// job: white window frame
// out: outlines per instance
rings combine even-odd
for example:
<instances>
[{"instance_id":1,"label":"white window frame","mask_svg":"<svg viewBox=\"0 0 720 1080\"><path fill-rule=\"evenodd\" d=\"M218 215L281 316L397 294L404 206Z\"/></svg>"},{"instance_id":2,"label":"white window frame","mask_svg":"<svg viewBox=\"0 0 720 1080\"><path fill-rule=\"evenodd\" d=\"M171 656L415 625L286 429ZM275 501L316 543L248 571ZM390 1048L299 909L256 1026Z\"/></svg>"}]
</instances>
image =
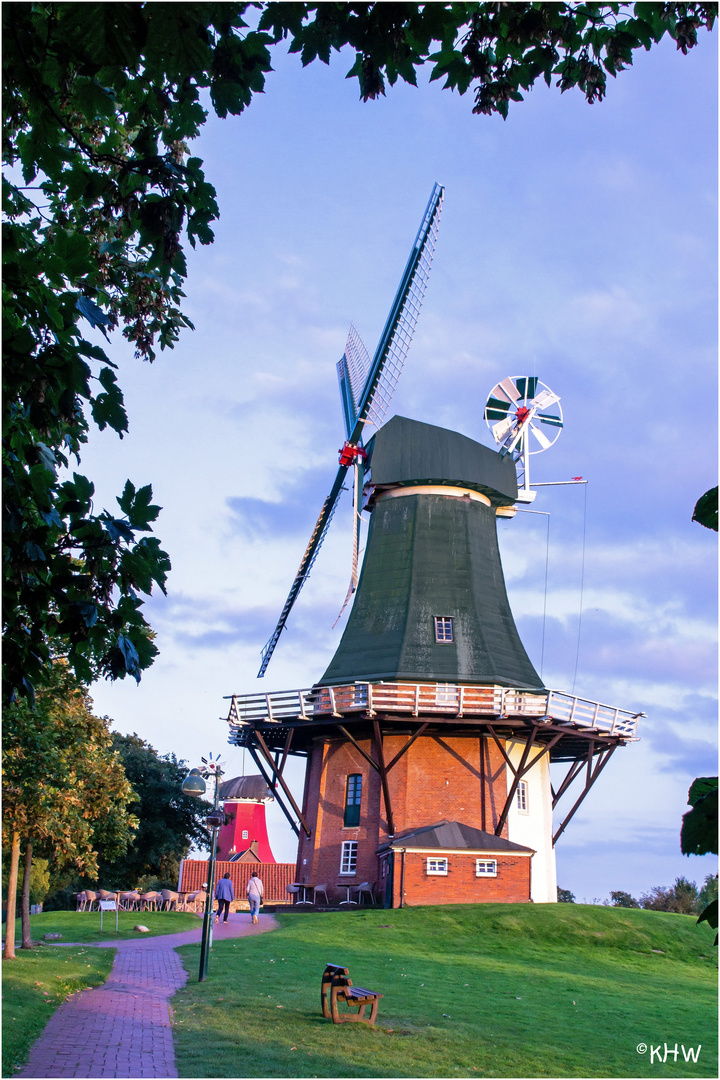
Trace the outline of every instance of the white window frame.
<instances>
[{"instance_id":1,"label":"white window frame","mask_svg":"<svg viewBox=\"0 0 720 1080\"><path fill-rule=\"evenodd\" d=\"M525 814L529 813L528 783L524 780L519 780L516 792L516 808L519 813Z\"/></svg>"},{"instance_id":2,"label":"white window frame","mask_svg":"<svg viewBox=\"0 0 720 1080\"><path fill-rule=\"evenodd\" d=\"M426 872L428 876L447 876L448 872L448 858L428 857L426 865Z\"/></svg>"},{"instance_id":3,"label":"white window frame","mask_svg":"<svg viewBox=\"0 0 720 1080\"><path fill-rule=\"evenodd\" d=\"M245 840L248 839L248 830L242 830L242 832L241 839Z\"/></svg>"},{"instance_id":4,"label":"white window frame","mask_svg":"<svg viewBox=\"0 0 720 1080\"><path fill-rule=\"evenodd\" d=\"M497 877L497 859L476 859L476 877Z\"/></svg>"},{"instance_id":5,"label":"white window frame","mask_svg":"<svg viewBox=\"0 0 720 1080\"><path fill-rule=\"evenodd\" d=\"M439 706L444 705L455 707L458 705L458 684L450 684L438 683L436 685L435 704Z\"/></svg>"},{"instance_id":6,"label":"white window frame","mask_svg":"<svg viewBox=\"0 0 720 1080\"><path fill-rule=\"evenodd\" d=\"M454 621L452 616L434 616L435 643L448 644L454 643Z\"/></svg>"},{"instance_id":7,"label":"white window frame","mask_svg":"<svg viewBox=\"0 0 720 1080\"><path fill-rule=\"evenodd\" d=\"M354 876L357 872L357 857L358 841L342 841L341 856L339 875Z\"/></svg>"}]
</instances>

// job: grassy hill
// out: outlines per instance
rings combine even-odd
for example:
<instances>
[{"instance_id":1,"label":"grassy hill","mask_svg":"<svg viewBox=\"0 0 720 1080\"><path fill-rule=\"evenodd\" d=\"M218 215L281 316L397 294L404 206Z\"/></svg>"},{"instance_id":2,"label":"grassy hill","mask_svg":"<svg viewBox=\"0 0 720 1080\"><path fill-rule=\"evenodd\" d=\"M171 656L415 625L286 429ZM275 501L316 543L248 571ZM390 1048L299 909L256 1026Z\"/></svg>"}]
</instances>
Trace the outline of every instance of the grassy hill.
<instances>
[{"instance_id":1,"label":"grassy hill","mask_svg":"<svg viewBox=\"0 0 720 1080\"><path fill-rule=\"evenodd\" d=\"M197 984L197 945L179 949L190 974L188 985L173 998L178 1069L184 1077L574 1077L717 1077L716 952L711 929L688 916L582 905L503 905L499 904L280 915L281 930L262 936L213 946L208 982ZM332 1024L321 1017L319 1003L320 978L326 962L347 964L355 982L383 993L376 1027ZM685 1061L682 1046L699 1053L697 1062ZM678 1057L664 1056L665 1043ZM650 1051L659 1045L664 1061Z\"/></svg>"}]
</instances>

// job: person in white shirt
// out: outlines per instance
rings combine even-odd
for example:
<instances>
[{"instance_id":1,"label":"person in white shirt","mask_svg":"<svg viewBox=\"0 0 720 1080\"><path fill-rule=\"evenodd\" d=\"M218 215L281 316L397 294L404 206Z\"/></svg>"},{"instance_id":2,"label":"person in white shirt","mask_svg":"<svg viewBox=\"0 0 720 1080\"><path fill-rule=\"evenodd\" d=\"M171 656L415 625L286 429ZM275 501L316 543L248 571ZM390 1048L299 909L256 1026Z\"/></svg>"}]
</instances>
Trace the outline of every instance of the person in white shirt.
<instances>
[{"instance_id":1,"label":"person in white shirt","mask_svg":"<svg viewBox=\"0 0 720 1080\"><path fill-rule=\"evenodd\" d=\"M251 877L248 882L246 890L250 907L250 913L254 924L258 922L258 911L263 898L264 890L263 884L257 873L253 872Z\"/></svg>"}]
</instances>

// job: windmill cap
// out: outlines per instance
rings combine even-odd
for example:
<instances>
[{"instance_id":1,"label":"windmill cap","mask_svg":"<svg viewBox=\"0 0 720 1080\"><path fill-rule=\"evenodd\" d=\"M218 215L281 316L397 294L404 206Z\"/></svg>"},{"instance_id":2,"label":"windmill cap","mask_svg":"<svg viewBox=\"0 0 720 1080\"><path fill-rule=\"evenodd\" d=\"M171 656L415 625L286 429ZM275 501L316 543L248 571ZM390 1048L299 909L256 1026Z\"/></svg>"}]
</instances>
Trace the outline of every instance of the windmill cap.
<instances>
[{"instance_id":1,"label":"windmill cap","mask_svg":"<svg viewBox=\"0 0 720 1080\"><path fill-rule=\"evenodd\" d=\"M397 485L423 485L427 484L461 486L477 491L487 496L494 507L513 505L517 498L517 480L514 462L509 455L504 456L458 432L396 415L377 432L368 444L372 484L374 488Z\"/></svg>"}]
</instances>

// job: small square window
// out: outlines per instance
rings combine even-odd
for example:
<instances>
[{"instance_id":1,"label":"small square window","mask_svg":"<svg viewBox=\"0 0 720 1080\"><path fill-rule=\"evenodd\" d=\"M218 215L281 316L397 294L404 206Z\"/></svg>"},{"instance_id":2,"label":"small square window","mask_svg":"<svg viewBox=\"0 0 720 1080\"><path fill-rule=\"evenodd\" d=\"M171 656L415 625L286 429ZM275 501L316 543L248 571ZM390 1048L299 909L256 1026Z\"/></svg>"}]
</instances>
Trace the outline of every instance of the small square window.
<instances>
[{"instance_id":1,"label":"small square window","mask_svg":"<svg viewBox=\"0 0 720 1080\"><path fill-rule=\"evenodd\" d=\"M516 806L518 811L522 813L528 813L528 797L527 782L521 780L518 784L516 795Z\"/></svg>"},{"instance_id":2,"label":"small square window","mask_svg":"<svg viewBox=\"0 0 720 1080\"><path fill-rule=\"evenodd\" d=\"M434 617L435 635L435 639L437 643L453 643L454 639L453 628L453 617Z\"/></svg>"},{"instance_id":3,"label":"small square window","mask_svg":"<svg viewBox=\"0 0 720 1080\"><path fill-rule=\"evenodd\" d=\"M248 839L248 830L242 830L242 839Z\"/></svg>"},{"instance_id":4,"label":"small square window","mask_svg":"<svg viewBox=\"0 0 720 1080\"><path fill-rule=\"evenodd\" d=\"M448 858L427 858L427 875L441 875L446 876L448 873Z\"/></svg>"},{"instance_id":5,"label":"small square window","mask_svg":"<svg viewBox=\"0 0 720 1080\"><path fill-rule=\"evenodd\" d=\"M341 856L340 875L353 875L356 873L357 859L357 841L344 841L342 844Z\"/></svg>"},{"instance_id":6,"label":"small square window","mask_svg":"<svg viewBox=\"0 0 720 1080\"><path fill-rule=\"evenodd\" d=\"M492 859L476 859L476 877L493 877L497 876L497 861Z\"/></svg>"}]
</instances>

